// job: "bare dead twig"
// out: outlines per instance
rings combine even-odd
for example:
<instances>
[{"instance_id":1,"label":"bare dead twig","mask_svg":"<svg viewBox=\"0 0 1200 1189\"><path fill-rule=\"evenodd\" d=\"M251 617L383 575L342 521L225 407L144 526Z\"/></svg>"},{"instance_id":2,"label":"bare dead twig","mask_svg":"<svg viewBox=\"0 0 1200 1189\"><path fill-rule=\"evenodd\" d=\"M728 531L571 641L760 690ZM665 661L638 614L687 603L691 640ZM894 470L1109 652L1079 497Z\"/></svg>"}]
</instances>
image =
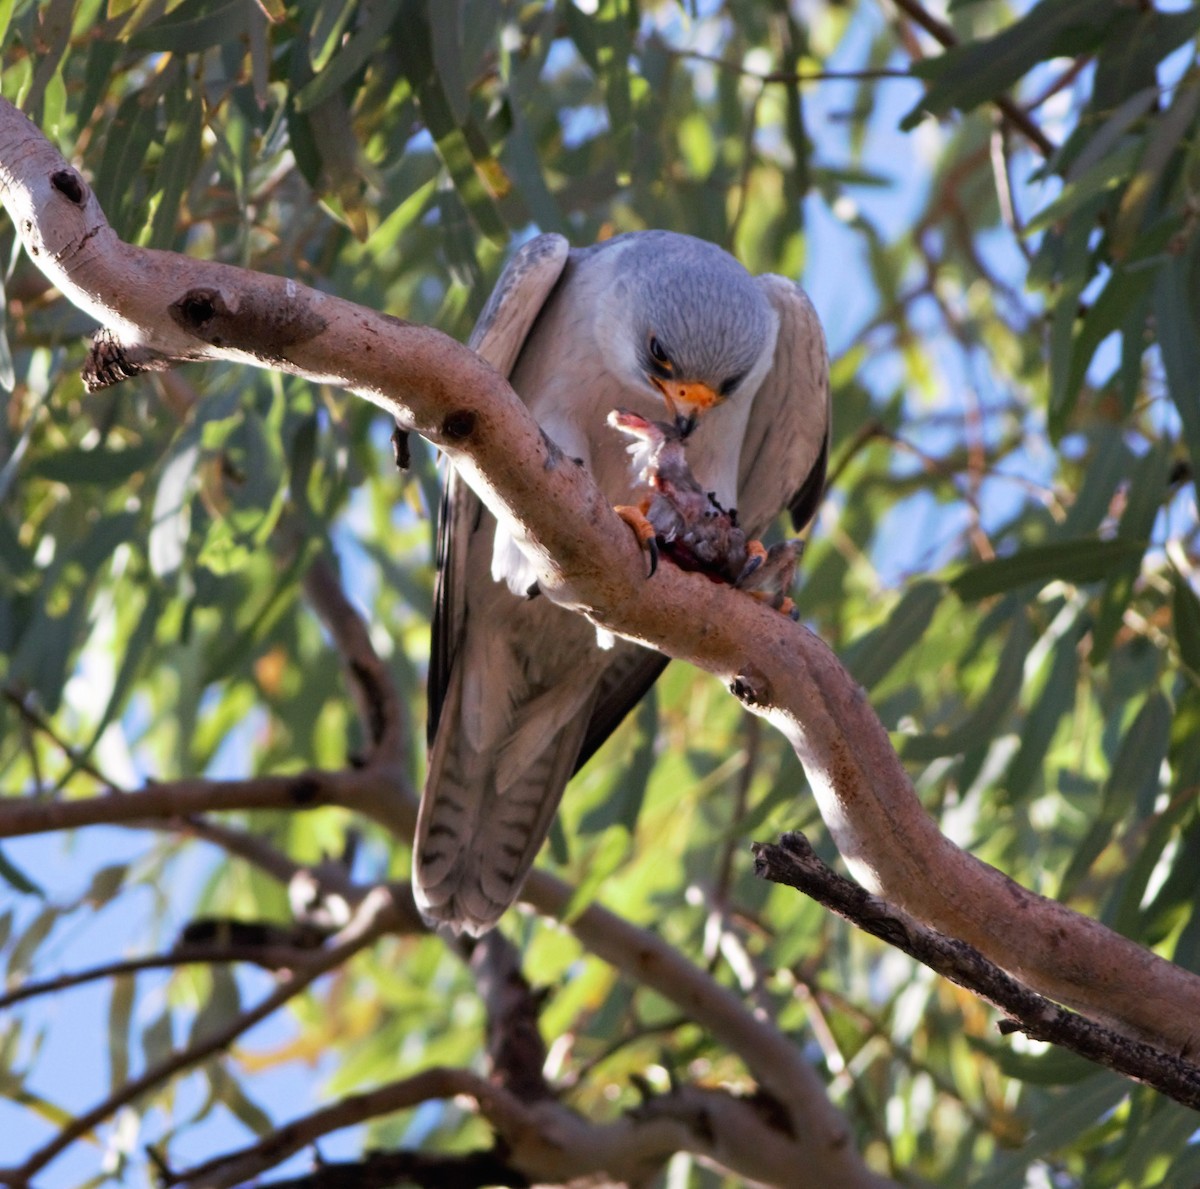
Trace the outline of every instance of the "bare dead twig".
<instances>
[{"instance_id":1,"label":"bare dead twig","mask_svg":"<svg viewBox=\"0 0 1200 1189\"><path fill-rule=\"evenodd\" d=\"M1138 1081L1195 1110L1200 1110L1200 1066L1150 1045L1122 1035L1062 1007L1019 982L970 945L921 924L857 884L837 874L816 855L804 835L789 832L776 844L755 843L756 871L762 878L796 888L858 927L888 943L1000 1009L1007 1017L998 1024L1002 1033L1022 1031L1034 1039L1057 1044L1103 1066Z\"/></svg>"}]
</instances>

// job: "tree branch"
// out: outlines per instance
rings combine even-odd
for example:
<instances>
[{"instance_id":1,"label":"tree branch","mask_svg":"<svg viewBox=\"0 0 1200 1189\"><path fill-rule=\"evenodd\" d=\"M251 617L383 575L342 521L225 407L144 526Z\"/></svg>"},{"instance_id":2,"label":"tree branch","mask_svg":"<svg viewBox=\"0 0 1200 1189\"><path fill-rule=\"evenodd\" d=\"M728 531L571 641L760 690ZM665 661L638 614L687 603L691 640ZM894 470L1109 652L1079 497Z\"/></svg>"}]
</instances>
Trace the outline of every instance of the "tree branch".
<instances>
[{"instance_id":1,"label":"tree branch","mask_svg":"<svg viewBox=\"0 0 1200 1189\"><path fill-rule=\"evenodd\" d=\"M0 802L0 838L16 837L102 824L127 825L191 817L198 814L234 810L263 809L307 810L333 804L386 817L379 803L394 797L397 779L406 785L406 779L392 767L332 771L316 770L285 776L263 776L223 780L195 778L153 783L133 792L110 791L95 796L71 800L41 800L8 798Z\"/></svg>"},{"instance_id":2,"label":"tree branch","mask_svg":"<svg viewBox=\"0 0 1200 1189\"><path fill-rule=\"evenodd\" d=\"M434 1068L329 1106L288 1123L256 1143L187 1170L173 1171L164 1165L162 1183L192 1189L221 1189L245 1182L334 1131L431 1100L463 1096L472 1099L495 1130L500 1142L490 1155L513 1180L464 1181L460 1184L596 1184L647 1185L677 1151L687 1151L741 1175L744 1184L778 1186L793 1184L802 1156L783 1109L764 1096L742 1096L723 1090L684 1086L651 1098L610 1123L591 1123L555 1100L524 1103L516 1094L466 1070ZM387 1153L402 1169L411 1153ZM319 1178L305 1179L300 1184L320 1184Z\"/></svg>"},{"instance_id":3,"label":"tree branch","mask_svg":"<svg viewBox=\"0 0 1200 1189\"><path fill-rule=\"evenodd\" d=\"M998 1025L1003 1033L1020 1031L1037 1040L1057 1044L1101 1065L1146 1084L1194 1110L1200 1110L1200 1066L1096 1024L1034 993L985 958L976 948L921 925L856 884L835 873L817 856L802 833L785 833L778 845L754 844L757 874L771 881L792 886L870 934L888 943L1000 1009L1009 1017Z\"/></svg>"},{"instance_id":4,"label":"tree branch","mask_svg":"<svg viewBox=\"0 0 1200 1189\"><path fill-rule=\"evenodd\" d=\"M167 952L112 962L36 982L28 982L0 995L0 1010L5 1010L25 1000L82 986L90 982L155 969L169 969L190 964L224 964L244 962L260 966L269 970L281 970L311 960L313 949L298 947L281 938L260 944L235 942L231 944L191 942L180 943Z\"/></svg>"},{"instance_id":5,"label":"tree branch","mask_svg":"<svg viewBox=\"0 0 1200 1189\"><path fill-rule=\"evenodd\" d=\"M309 962L282 980L276 988L253 1008L239 1014L235 1020L147 1069L143 1074L125 1083L94 1107L72 1119L55 1137L31 1154L19 1167L0 1169L0 1184L17 1187L27 1185L31 1177L49 1164L75 1140L85 1135L125 1104L190 1067L223 1050L255 1024L266 1018L323 974L344 964L349 958L385 934L396 931L410 931L420 919L408 889L378 887L363 900L350 923L332 939L329 947L314 954Z\"/></svg>"},{"instance_id":6,"label":"tree branch","mask_svg":"<svg viewBox=\"0 0 1200 1189\"><path fill-rule=\"evenodd\" d=\"M312 563L304 578L305 594L329 632L345 666L365 730L373 749L372 761L386 760L403 766L409 755L410 743L402 702L388 669L372 645L367 624L349 599L329 558L321 556Z\"/></svg>"}]
</instances>

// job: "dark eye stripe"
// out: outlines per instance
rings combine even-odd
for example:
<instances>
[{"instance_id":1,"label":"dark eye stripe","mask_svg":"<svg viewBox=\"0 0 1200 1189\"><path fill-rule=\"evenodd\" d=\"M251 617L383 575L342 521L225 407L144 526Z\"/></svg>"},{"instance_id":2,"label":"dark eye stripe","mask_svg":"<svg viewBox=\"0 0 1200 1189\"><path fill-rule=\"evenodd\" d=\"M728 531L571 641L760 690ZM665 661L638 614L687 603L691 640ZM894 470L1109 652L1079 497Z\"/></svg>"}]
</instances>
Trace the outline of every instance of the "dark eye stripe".
<instances>
[{"instance_id":1,"label":"dark eye stripe","mask_svg":"<svg viewBox=\"0 0 1200 1189\"><path fill-rule=\"evenodd\" d=\"M726 396L741 383L745 377L745 373L740 373L726 379L720 386L719 390L720 396Z\"/></svg>"}]
</instances>

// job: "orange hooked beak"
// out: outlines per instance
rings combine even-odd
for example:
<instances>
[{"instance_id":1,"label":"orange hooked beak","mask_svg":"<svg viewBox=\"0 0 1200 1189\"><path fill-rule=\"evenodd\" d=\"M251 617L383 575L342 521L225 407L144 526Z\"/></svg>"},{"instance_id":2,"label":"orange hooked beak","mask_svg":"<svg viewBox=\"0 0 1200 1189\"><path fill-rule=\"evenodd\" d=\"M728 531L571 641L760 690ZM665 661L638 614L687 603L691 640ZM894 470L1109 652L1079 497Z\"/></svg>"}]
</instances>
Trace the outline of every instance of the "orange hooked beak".
<instances>
[{"instance_id":1,"label":"orange hooked beak","mask_svg":"<svg viewBox=\"0 0 1200 1189\"><path fill-rule=\"evenodd\" d=\"M697 381L689 382L652 376L651 380L661 393L672 417L685 420L702 413L713 407L723 399L706 384Z\"/></svg>"}]
</instances>

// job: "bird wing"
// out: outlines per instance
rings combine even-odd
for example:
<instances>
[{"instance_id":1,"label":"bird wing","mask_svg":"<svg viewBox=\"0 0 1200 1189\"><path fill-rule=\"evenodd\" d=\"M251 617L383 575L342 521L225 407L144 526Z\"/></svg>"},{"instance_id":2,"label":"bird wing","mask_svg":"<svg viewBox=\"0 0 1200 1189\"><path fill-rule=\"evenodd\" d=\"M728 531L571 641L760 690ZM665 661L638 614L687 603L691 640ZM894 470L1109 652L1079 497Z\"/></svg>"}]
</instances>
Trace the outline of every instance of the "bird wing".
<instances>
[{"instance_id":1,"label":"bird wing","mask_svg":"<svg viewBox=\"0 0 1200 1189\"><path fill-rule=\"evenodd\" d=\"M597 696L572 773L577 773L606 740L627 715L641 700L668 664L669 658L658 652L647 648L636 648L615 657L603 674Z\"/></svg>"},{"instance_id":2,"label":"bird wing","mask_svg":"<svg viewBox=\"0 0 1200 1189\"><path fill-rule=\"evenodd\" d=\"M741 453L738 488L740 521L752 535L759 535L785 507L789 509L795 528L800 529L813 517L823 494L829 447L831 420L828 356L824 336L817 314L803 290L787 278L769 274L757 278L780 319L772 366L755 394Z\"/></svg>"},{"instance_id":3,"label":"bird wing","mask_svg":"<svg viewBox=\"0 0 1200 1189\"><path fill-rule=\"evenodd\" d=\"M428 689L428 741L433 744L462 634L465 605L465 571L468 540L478 526L483 505L465 482L450 468L443 488L438 523L434 609ZM533 325L564 270L569 251L568 240L557 234L542 234L522 246L508 262L474 328L468 345L505 377L509 377Z\"/></svg>"}]
</instances>

